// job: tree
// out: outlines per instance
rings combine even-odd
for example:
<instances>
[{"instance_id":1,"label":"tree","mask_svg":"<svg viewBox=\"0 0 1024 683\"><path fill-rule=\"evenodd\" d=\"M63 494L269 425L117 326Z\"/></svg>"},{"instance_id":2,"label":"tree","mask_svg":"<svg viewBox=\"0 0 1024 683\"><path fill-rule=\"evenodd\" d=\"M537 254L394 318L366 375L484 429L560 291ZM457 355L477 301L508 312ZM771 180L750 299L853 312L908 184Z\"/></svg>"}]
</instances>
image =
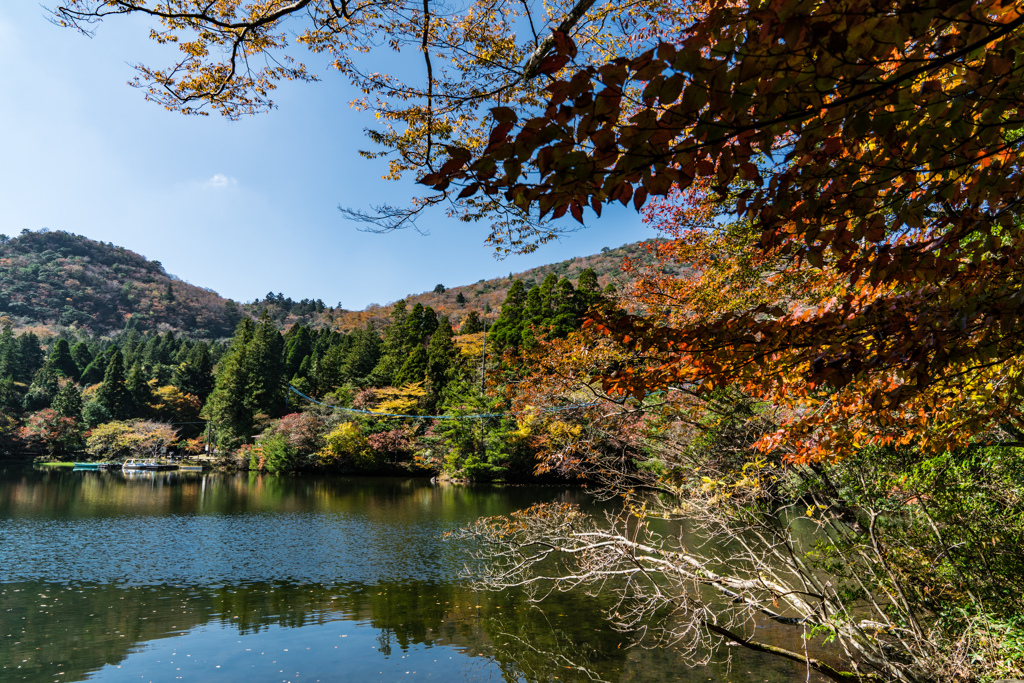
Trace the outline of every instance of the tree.
<instances>
[{"instance_id":1,"label":"tree","mask_svg":"<svg viewBox=\"0 0 1024 683\"><path fill-rule=\"evenodd\" d=\"M109 459L127 457L133 455L141 455L153 457L165 452L179 437L177 431L170 425L157 422L136 420L128 422L110 422L99 426L91 430L86 441L86 451L94 456Z\"/></svg>"},{"instance_id":2,"label":"tree","mask_svg":"<svg viewBox=\"0 0 1024 683\"><path fill-rule=\"evenodd\" d=\"M49 407L29 415L24 424L18 431L19 438L28 443L38 443L45 449L48 455L58 455L75 448L79 447L83 430L79 419L60 415L54 410Z\"/></svg>"},{"instance_id":3,"label":"tree","mask_svg":"<svg viewBox=\"0 0 1024 683\"><path fill-rule=\"evenodd\" d=\"M66 339L60 338L53 344L48 358L47 363L57 374L75 381L79 379L80 371L72 355L70 347Z\"/></svg>"},{"instance_id":4,"label":"tree","mask_svg":"<svg viewBox=\"0 0 1024 683\"><path fill-rule=\"evenodd\" d=\"M175 367L173 375L173 383L183 394L190 394L204 400L213 389L213 361L210 355L208 345L204 342L197 342L191 348L185 361Z\"/></svg>"},{"instance_id":5,"label":"tree","mask_svg":"<svg viewBox=\"0 0 1024 683\"><path fill-rule=\"evenodd\" d=\"M248 387L247 358L248 346L254 335L254 324L250 318L242 318L237 327L229 349L217 366L214 388L207 402L208 417L217 427L219 443L224 447L232 447L251 437L254 427L254 415L251 409L251 404L246 400Z\"/></svg>"},{"instance_id":6,"label":"tree","mask_svg":"<svg viewBox=\"0 0 1024 683\"><path fill-rule=\"evenodd\" d=\"M459 334L475 334L484 331L483 324L478 313L474 310L469 312L466 317L462 322L459 329Z\"/></svg>"},{"instance_id":7,"label":"tree","mask_svg":"<svg viewBox=\"0 0 1024 683\"><path fill-rule=\"evenodd\" d=\"M183 425L180 429L186 436L199 434L203 425L185 423L197 423L200 419L201 402L199 398L193 395L181 392L176 386L166 385L151 390L149 401L149 411L157 421Z\"/></svg>"},{"instance_id":8,"label":"tree","mask_svg":"<svg viewBox=\"0 0 1024 683\"><path fill-rule=\"evenodd\" d=\"M63 417L73 418L80 421L82 418L82 410L83 406L82 401L81 394L73 382L69 381L65 381L61 386L53 400L51 406L58 416Z\"/></svg>"},{"instance_id":9,"label":"tree","mask_svg":"<svg viewBox=\"0 0 1024 683\"><path fill-rule=\"evenodd\" d=\"M268 314L264 311L256 325L252 339L248 345L245 360L245 371L247 375L246 403L254 415L263 414L272 417L278 417L284 409L283 372L283 361L284 341Z\"/></svg>"},{"instance_id":10,"label":"tree","mask_svg":"<svg viewBox=\"0 0 1024 683\"><path fill-rule=\"evenodd\" d=\"M604 15L576 5L524 65L514 40L481 70L456 74L474 88L493 66L523 82L496 78L489 136L476 120L457 118L482 102L446 80L437 101L451 107L443 156L438 151L433 77L427 79L426 106L383 112L408 127L375 136L398 151L392 175L419 168L436 193L422 203L458 195L465 218L497 214L491 239L499 249L527 251L553 234L540 220L583 217L614 201L650 210L650 197L667 197L654 209L674 217L663 256L697 265L688 281L643 281L632 309L594 313L595 326L539 343L531 357L548 356L545 397L553 407L601 394L619 409L608 429L622 449L596 447L585 424L553 420L541 440L549 449L546 465L600 476L616 494L655 488L673 509L693 510L706 531L735 540L734 562L666 544L643 532L644 515L596 530L574 510L533 511L513 525L495 523L479 531L513 564L495 564L494 582L530 580L503 568L531 569L558 548L600 586L610 577L637 577L612 616L666 629L658 613L685 617L682 632L667 626L668 639L695 645L715 637L801 661L839 681L877 673L884 679L936 680L1016 673L1008 652L1019 639L1020 604L990 588L993 583L1015 584L1020 553L1001 553L992 564L978 543L991 530L987 548L1019 548L1020 488L1013 445L1024 443L1020 414L1024 341L1020 233L1023 17L1010 2L860 2L741 4L713 0L697 8L624 4ZM148 72L156 96L187 108L203 98L233 114L269 104L262 74L220 68L216 55L252 55L215 47L280 49L278 5L267 11L242 2L216 18L193 6L156 10L136 4L92 5L72 1L62 15L73 24L107 11L165 13L160 39L190 33L180 71ZM754 615L830 636L851 671L752 639L736 628ZM491 335L498 347L521 344L522 286L518 302L507 302ZM326 7L314 5L326 30L307 39L352 66ZM429 4L403 16L406 31L421 29L427 66L435 41ZM820 519L820 548L801 546L785 519ZM637 39L628 43L596 28L619 17ZM461 50L470 22L445 36L452 50ZM305 77L300 67L274 66L264 76ZM667 427L646 415L655 408L679 419ZM980 474L989 464L997 474L990 489ZM510 25L495 22L489 35L508 36ZM689 585L723 593L722 605ZM811 512L796 516L795 503L813 500ZM473 59L460 59L459 69L477 69ZM543 94L532 75L548 76ZM481 39L470 51L495 47ZM410 215L396 210L393 227Z\"/></svg>"},{"instance_id":11,"label":"tree","mask_svg":"<svg viewBox=\"0 0 1024 683\"><path fill-rule=\"evenodd\" d=\"M447 317L442 317L439 326L431 338L426 350L426 360L425 377L431 409L438 404L451 378L459 369L460 352L452 340L454 333Z\"/></svg>"},{"instance_id":12,"label":"tree","mask_svg":"<svg viewBox=\"0 0 1024 683\"><path fill-rule=\"evenodd\" d=\"M125 382L125 386L131 397L132 407L131 416L138 417L145 416L148 412L150 403L153 397L152 393L152 389L148 383L148 380L140 363L135 363L129 372Z\"/></svg>"},{"instance_id":13,"label":"tree","mask_svg":"<svg viewBox=\"0 0 1024 683\"><path fill-rule=\"evenodd\" d=\"M125 419L131 416L134 408L134 400L127 386L124 370L123 357L120 349L116 348L108 360L103 380L96 394L96 400L113 419Z\"/></svg>"},{"instance_id":14,"label":"tree","mask_svg":"<svg viewBox=\"0 0 1024 683\"><path fill-rule=\"evenodd\" d=\"M300 369L303 359L312 353L312 341L307 327L297 326L289 331L285 347L285 354L284 375L289 379L294 376Z\"/></svg>"},{"instance_id":15,"label":"tree","mask_svg":"<svg viewBox=\"0 0 1024 683\"><path fill-rule=\"evenodd\" d=\"M523 209L582 218L584 208L618 200L641 208L651 195L671 195L712 209L709 217L734 215L748 221L754 256L771 261L782 275L806 273L820 276L821 300L773 301L691 325L669 327L657 319L618 317L600 321L611 332L632 341L637 351L670 347L660 374L617 372L605 388L636 394L662 389L669 382L696 382L708 390L738 380L760 385L761 393L791 392L791 378L802 377L809 391L829 387L841 393L826 411L806 410L789 431L807 445L806 432L834 425L840 430L814 442L832 450L853 444L853 420L871 424L868 438L881 445L894 434L883 426L897 414L933 413L942 397L962 394L961 377L987 377L999 362L1015 362L1021 351L1017 326L1024 303L1016 298L1019 211L1015 181L1020 139L1019 100L1006 86L1018 77L1007 61L1023 40L1020 17L997 2L956 5L878 5L865 15L844 2L777 10L712 4L677 43L664 42L644 54L583 68L551 85L546 110L521 122L513 109L495 110L500 123L483 154L455 150L447 171L426 176L439 187L465 181L467 192L505 193ZM1018 404L1016 382L1000 383L999 397L969 422L928 434L934 446L963 445L998 421L1013 420L1011 406ZM786 33L797 25L819 27L798 37ZM764 372L764 358L772 358L773 372ZM699 241L700 232L679 236Z\"/></svg>"},{"instance_id":16,"label":"tree","mask_svg":"<svg viewBox=\"0 0 1024 683\"><path fill-rule=\"evenodd\" d=\"M537 100L542 85L537 77L557 70L568 61L552 51L562 42L561 33L574 32L579 43L578 62L600 62L609 51L632 50L636 36L655 31L659 22L679 22L692 10L650 1L640 6L613 4L595 6L594 0L579 0L553 7L496 0L477 0L456 12L440 11L429 3L397 3L384 8L319 1L283 4L246 0L217 10L199 0L154 4L114 0L67 0L53 11L55 22L91 33L96 22L115 15L140 15L153 21L153 37L179 45L183 58L169 68L139 65L139 85L146 89L148 98L189 115L218 111L232 119L273 108L271 94L280 80L312 81L316 78L289 48L288 35L314 52L331 55L331 64L365 93L354 104L374 111L383 128L367 132L378 149L369 156L390 156L390 177L434 167L449 142L481 145L486 138L481 109L498 103L528 106ZM352 218L371 221L382 230L411 226L420 209L445 203L466 220L495 216L492 238L552 239L558 231L532 220L498 195L483 201L465 200L442 192L415 200L411 208L384 206L375 211L351 210ZM427 79L413 84L394 77L378 78L361 63L365 54L385 42L397 49L415 50L425 63ZM531 26L529 32L515 30L522 25ZM262 56L266 66L256 66Z\"/></svg>"},{"instance_id":17,"label":"tree","mask_svg":"<svg viewBox=\"0 0 1024 683\"><path fill-rule=\"evenodd\" d=\"M352 382L358 385L365 385L381 357L381 340L372 322L368 321L365 329L353 331L354 341L347 355L343 369L343 374Z\"/></svg>"},{"instance_id":18,"label":"tree","mask_svg":"<svg viewBox=\"0 0 1024 683\"><path fill-rule=\"evenodd\" d=\"M78 341L71 349L71 356L80 372L84 373L93 360L93 355L90 350L88 345L83 341ZM82 380L79 376L78 380Z\"/></svg>"},{"instance_id":19,"label":"tree","mask_svg":"<svg viewBox=\"0 0 1024 683\"><path fill-rule=\"evenodd\" d=\"M527 294L525 286L521 280L515 280L510 287L503 304L498 318L492 326L488 336L498 351L508 347L517 347L520 342L524 317L524 310Z\"/></svg>"}]
</instances>

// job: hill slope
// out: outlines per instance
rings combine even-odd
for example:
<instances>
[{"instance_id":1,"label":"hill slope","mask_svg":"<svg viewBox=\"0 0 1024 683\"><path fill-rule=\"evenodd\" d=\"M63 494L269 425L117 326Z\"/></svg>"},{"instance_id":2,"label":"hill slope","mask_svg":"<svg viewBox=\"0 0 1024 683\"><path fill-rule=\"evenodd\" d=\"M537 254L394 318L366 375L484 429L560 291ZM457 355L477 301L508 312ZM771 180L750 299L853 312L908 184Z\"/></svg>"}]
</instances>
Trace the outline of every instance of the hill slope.
<instances>
[{"instance_id":1,"label":"hill slope","mask_svg":"<svg viewBox=\"0 0 1024 683\"><path fill-rule=\"evenodd\" d=\"M575 258L531 269L504 277L478 281L474 284L450 287L442 291L438 289L404 297L411 307L418 303L431 307L440 315L447 315L456 329L470 311L475 311L489 323L496 319L513 280L523 280L527 288L540 283L552 272L559 278L567 278L575 283L582 271L590 267L597 273L599 282L602 287L612 284L619 288L627 279L620 269L626 257L641 265L651 265L655 262L642 243L630 243L617 248L607 248L594 255ZM364 326L368 320L380 327L386 325L389 319L391 305L372 305L361 311L342 311L336 316L335 325L340 331L347 331Z\"/></svg>"},{"instance_id":2,"label":"hill slope","mask_svg":"<svg viewBox=\"0 0 1024 683\"><path fill-rule=\"evenodd\" d=\"M37 232L25 231L16 238L0 237L0 317L8 316L16 327L71 328L90 334L109 335L123 329L130 319L138 329L174 330L194 337L215 338L230 336L241 315L259 316L265 309L283 329L297 323L347 332L372 322L380 328L388 324L391 305L372 305L359 312L326 307L321 300L294 301L279 294L244 305L173 277L161 265L127 249L63 231L42 230ZM628 257L642 262L651 261L640 242L502 277L449 288L439 286L430 291L406 297L410 305L420 303L450 317L456 328L470 311L477 311L486 321L495 319L514 278L523 280L527 286L538 284L550 273L575 281L584 269L593 267L602 286L622 283L621 263Z\"/></svg>"},{"instance_id":3,"label":"hill slope","mask_svg":"<svg viewBox=\"0 0 1024 683\"><path fill-rule=\"evenodd\" d=\"M142 330L148 328L186 330L198 337L220 337L230 334L242 314L238 305L211 291L176 280L166 273L161 264L126 249L62 231L26 231L17 237L0 242L0 315L8 315L16 326L38 325L80 329L91 334L107 334L122 329L129 319L134 319Z\"/></svg>"}]
</instances>

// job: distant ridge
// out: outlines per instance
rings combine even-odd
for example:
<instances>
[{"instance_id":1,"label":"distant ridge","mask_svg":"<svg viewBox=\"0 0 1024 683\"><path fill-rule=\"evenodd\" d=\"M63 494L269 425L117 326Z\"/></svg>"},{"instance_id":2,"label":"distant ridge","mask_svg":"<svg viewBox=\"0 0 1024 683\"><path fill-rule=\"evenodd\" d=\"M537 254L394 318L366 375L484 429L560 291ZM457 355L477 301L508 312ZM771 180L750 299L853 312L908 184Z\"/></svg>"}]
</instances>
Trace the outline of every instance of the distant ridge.
<instances>
[{"instance_id":1,"label":"distant ridge","mask_svg":"<svg viewBox=\"0 0 1024 683\"><path fill-rule=\"evenodd\" d=\"M310 299L295 301L282 295L269 295L261 301L243 304L225 298L211 290L190 284L167 273L161 263L121 247L64 231L43 229L38 231L24 231L17 237L0 236L0 318L8 318L16 328L41 327L55 332L61 329L77 330L90 335L112 335L132 324L140 330L174 331L201 338L228 338L243 315L256 317L266 310L283 330L297 323L347 332L372 322L380 328L388 324L391 305L372 305L359 312L324 306L323 301ZM443 283L426 292L405 297L410 306L418 302L450 317L455 327L473 310L489 321L496 318L513 279L523 279L527 285L540 283L549 273L575 281L584 269L593 267L602 286L622 283L621 265L627 256L645 264L652 261L640 242L512 274L467 285L447 287Z\"/></svg>"}]
</instances>

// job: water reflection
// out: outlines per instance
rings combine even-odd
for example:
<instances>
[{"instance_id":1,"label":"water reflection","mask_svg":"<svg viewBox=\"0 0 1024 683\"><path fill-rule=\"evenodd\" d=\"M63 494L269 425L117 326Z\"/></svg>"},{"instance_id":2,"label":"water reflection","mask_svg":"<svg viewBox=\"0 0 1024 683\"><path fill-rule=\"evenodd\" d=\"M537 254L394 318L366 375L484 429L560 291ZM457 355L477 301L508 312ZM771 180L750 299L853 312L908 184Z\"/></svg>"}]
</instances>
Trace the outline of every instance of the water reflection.
<instances>
[{"instance_id":1,"label":"water reflection","mask_svg":"<svg viewBox=\"0 0 1024 683\"><path fill-rule=\"evenodd\" d=\"M0 677L6 681L72 681L96 678L107 680L173 680L184 670L184 680L271 680L287 664L305 680L363 680L357 670L377 680L394 680L415 669L421 677L447 677L457 680L550 681L662 681L691 680L792 681L792 668L775 669L745 657L728 673L722 668L687 670L668 652L626 648L630 636L604 630L595 602L559 598L538 608L518 594L478 594L456 585L420 583L315 585L250 583L209 589L196 586L129 586L109 584L76 585L24 582L0 585L0 613L3 617Z\"/></svg>"},{"instance_id":2,"label":"water reflection","mask_svg":"<svg viewBox=\"0 0 1024 683\"><path fill-rule=\"evenodd\" d=\"M538 607L518 592L476 594L459 579L467 552L443 534L482 515L503 514L538 501L584 501L582 492L547 488L437 487L419 480L249 477L191 473L47 472L21 470L0 475L0 679L5 681L146 680L209 680L213 681L450 679L454 681L707 681L804 681L803 669L742 652L733 666L686 669L671 652L627 648L632 636L605 628L599 602L579 595L555 595Z\"/></svg>"}]
</instances>

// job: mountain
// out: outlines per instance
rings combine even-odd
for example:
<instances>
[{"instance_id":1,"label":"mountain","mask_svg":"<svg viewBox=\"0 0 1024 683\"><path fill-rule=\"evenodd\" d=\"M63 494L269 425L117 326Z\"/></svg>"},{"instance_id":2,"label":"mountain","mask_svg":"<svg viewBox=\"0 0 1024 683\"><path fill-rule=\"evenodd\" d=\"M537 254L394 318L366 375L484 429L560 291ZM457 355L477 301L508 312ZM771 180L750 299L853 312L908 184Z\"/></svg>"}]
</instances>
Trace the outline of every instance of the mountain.
<instances>
[{"instance_id":1,"label":"mountain","mask_svg":"<svg viewBox=\"0 0 1024 683\"><path fill-rule=\"evenodd\" d=\"M152 261L128 249L66 232L45 230L25 231L13 239L0 234L0 317L8 317L17 328L32 327L77 329L88 334L109 335L122 330L129 322L139 329L174 330L194 337L219 338L230 336L242 315L257 317L266 310L283 330L297 323L318 327L328 327L344 332L363 327L371 321L380 328L388 324L391 305L371 305L359 312L327 307L320 299L295 301L280 294L270 294L262 300L243 304L222 297L214 291L189 284L167 273L159 261ZM540 283L549 273L575 281L584 269L593 267L602 286L624 282L621 266L626 257L645 265L654 262L640 242L584 256L469 285L446 287L441 284L426 292L405 297L410 306L420 303L450 317L455 328L470 311L477 311L486 321L495 319L514 278L523 280L527 286Z\"/></svg>"},{"instance_id":2,"label":"mountain","mask_svg":"<svg viewBox=\"0 0 1024 683\"><path fill-rule=\"evenodd\" d=\"M181 281L166 273L159 261L152 261L127 249L66 232L44 230L36 232L24 231L16 238L0 237L0 316L8 316L17 327L41 325L50 328L65 327L103 335L121 330L130 319L140 328L187 330L194 336L217 338L229 335L243 314L238 304L220 297L217 293Z\"/></svg>"}]
</instances>

